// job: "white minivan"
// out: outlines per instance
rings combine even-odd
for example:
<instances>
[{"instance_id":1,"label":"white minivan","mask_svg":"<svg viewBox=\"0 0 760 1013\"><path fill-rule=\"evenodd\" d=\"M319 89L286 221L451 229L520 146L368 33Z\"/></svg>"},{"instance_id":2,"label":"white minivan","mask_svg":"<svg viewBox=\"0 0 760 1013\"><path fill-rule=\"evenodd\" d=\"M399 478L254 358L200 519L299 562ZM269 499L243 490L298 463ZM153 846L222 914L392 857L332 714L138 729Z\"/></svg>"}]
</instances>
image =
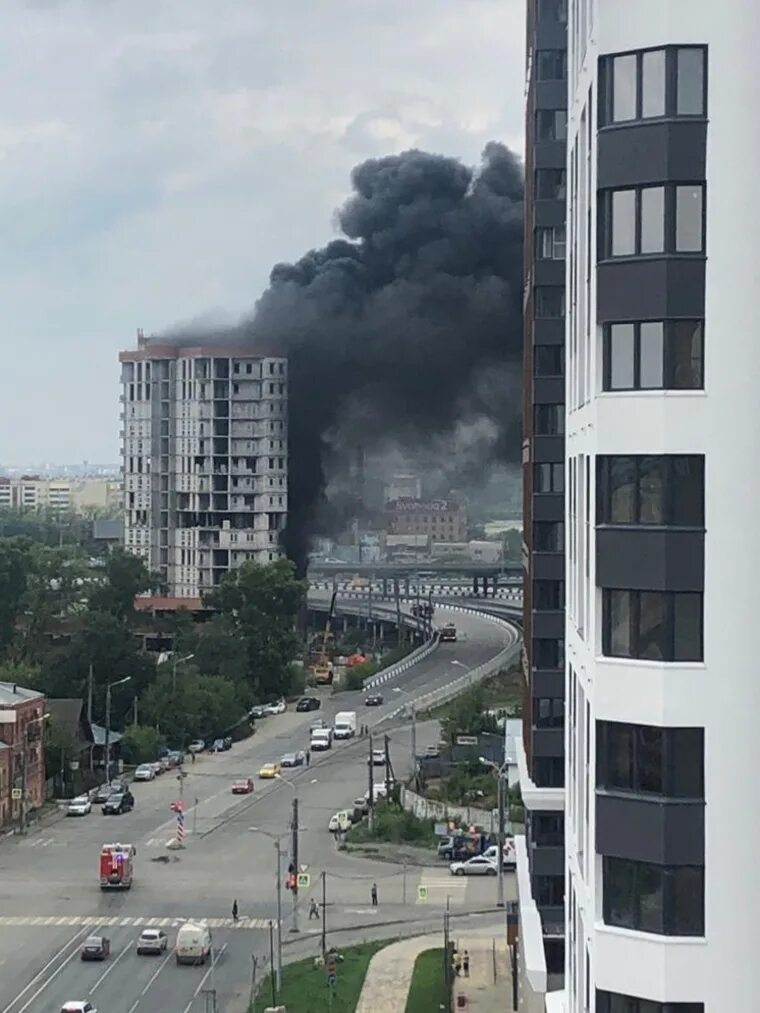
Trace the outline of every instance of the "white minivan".
<instances>
[{"instance_id":1,"label":"white minivan","mask_svg":"<svg viewBox=\"0 0 760 1013\"><path fill-rule=\"evenodd\" d=\"M211 952L212 938L208 925L203 921L197 922L188 922L181 926L178 931L175 952L177 964L204 964Z\"/></svg>"}]
</instances>

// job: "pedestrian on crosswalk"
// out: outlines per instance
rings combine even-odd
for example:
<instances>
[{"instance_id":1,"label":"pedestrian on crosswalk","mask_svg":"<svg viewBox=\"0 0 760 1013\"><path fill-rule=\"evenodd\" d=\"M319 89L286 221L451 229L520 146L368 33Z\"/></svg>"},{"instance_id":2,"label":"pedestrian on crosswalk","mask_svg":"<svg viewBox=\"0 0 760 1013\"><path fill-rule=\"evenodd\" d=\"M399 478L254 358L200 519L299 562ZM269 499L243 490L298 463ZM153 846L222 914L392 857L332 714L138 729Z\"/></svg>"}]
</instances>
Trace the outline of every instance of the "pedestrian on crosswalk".
<instances>
[{"instance_id":1,"label":"pedestrian on crosswalk","mask_svg":"<svg viewBox=\"0 0 760 1013\"><path fill-rule=\"evenodd\" d=\"M320 920L319 908L315 899L311 897L308 917L311 921L313 917L317 920Z\"/></svg>"},{"instance_id":2,"label":"pedestrian on crosswalk","mask_svg":"<svg viewBox=\"0 0 760 1013\"><path fill-rule=\"evenodd\" d=\"M308 768L310 765L311 753L309 749L307 749L306 752L306 764Z\"/></svg>"},{"instance_id":3,"label":"pedestrian on crosswalk","mask_svg":"<svg viewBox=\"0 0 760 1013\"><path fill-rule=\"evenodd\" d=\"M237 899L234 899L232 907L232 917L234 922L237 923L238 921L238 912L239 912Z\"/></svg>"},{"instance_id":4,"label":"pedestrian on crosswalk","mask_svg":"<svg viewBox=\"0 0 760 1013\"><path fill-rule=\"evenodd\" d=\"M371 902L373 907L377 907L378 903L378 891L376 883L373 882L371 889Z\"/></svg>"},{"instance_id":5,"label":"pedestrian on crosswalk","mask_svg":"<svg viewBox=\"0 0 760 1013\"><path fill-rule=\"evenodd\" d=\"M469 977L469 970L470 960L468 951L465 949L462 956L462 965L465 977Z\"/></svg>"}]
</instances>

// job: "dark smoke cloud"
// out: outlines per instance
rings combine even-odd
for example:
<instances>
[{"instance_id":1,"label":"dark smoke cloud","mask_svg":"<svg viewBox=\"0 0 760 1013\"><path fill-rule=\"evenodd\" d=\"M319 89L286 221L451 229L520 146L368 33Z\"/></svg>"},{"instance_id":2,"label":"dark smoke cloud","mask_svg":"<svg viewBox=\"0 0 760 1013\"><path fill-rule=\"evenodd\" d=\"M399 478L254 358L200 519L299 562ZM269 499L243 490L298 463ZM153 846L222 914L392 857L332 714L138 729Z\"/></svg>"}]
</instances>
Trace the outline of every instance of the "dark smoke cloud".
<instances>
[{"instance_id":1,"label":"dark smoke cloud","mask_svg":"<svg viewBox=\"0 0 760 1013\"><path fill-rule=\"evenodd\" d=\"M304 255L296 264L277 264L251 319L217 338L241 337L286 351L289 357L289 514L286 542L287 553L300 564L305 560L311 535L331 522L324 489L331 474L350 474L359 448L369 453L395 447L461 455L461 472L484 471L490 461L517 461L520 405L518 373L522 342L521 328L523 180L519 160L501 144L491 143L484 150L481 167L474 171L454 159L415 150L362 163L352 173L353 194L337 214L336 222L345 237Z\"/></svg>"}]
</instances>

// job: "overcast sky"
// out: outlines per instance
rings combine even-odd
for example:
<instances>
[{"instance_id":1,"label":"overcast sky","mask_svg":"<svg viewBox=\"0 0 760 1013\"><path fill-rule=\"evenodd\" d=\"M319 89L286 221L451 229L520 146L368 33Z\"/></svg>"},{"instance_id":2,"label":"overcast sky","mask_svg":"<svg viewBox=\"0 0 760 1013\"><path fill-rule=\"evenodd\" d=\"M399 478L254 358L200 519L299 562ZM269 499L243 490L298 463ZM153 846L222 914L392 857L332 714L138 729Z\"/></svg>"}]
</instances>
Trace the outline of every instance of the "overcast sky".
<instances>
[{"instance_id":1,"label":"overcast sky","mask_svg":"<svg viewBox=\"0 0 760 1013\"><path fill-rule=\"evenodd\" d=\"M524 0L2 0L0 43L0 298L3 359L0 371L0 463L118 461L118 350L133 346L137 326L150 333L202 314L229 320L252 307L276 261L294 259L334 235L333 212L348 193L350 168L366 158L418 147L476 162L485 141L497 138L522 153Z\"/></svg>"}]
</instances>

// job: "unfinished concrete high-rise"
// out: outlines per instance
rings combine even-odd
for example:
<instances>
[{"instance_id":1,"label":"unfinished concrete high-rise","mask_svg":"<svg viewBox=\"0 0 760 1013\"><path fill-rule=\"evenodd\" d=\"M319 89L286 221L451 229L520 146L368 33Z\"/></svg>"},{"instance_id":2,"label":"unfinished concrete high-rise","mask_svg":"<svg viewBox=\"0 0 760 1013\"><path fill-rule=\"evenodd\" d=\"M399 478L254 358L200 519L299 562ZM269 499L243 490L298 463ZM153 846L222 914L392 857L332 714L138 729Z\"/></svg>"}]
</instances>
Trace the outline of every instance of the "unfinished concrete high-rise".
<instances>
[{"instance_id":1,"label":"unfinished concrete high-rise","mask_svg":"<svg viewBox=\"0 0 760 1013\"><path fill-rule=\"evenodd\" d=\"M159 574L173 597L196 597L216 586L226 572L249 559L263 564L281 557L280 538L287 515L287 361L283 356L252 352L251 348L148 338L139 330L137 349L120 352L122 395L122 455L126 549L143 557L151 569Z\"/></svg>"}]
</instances>

